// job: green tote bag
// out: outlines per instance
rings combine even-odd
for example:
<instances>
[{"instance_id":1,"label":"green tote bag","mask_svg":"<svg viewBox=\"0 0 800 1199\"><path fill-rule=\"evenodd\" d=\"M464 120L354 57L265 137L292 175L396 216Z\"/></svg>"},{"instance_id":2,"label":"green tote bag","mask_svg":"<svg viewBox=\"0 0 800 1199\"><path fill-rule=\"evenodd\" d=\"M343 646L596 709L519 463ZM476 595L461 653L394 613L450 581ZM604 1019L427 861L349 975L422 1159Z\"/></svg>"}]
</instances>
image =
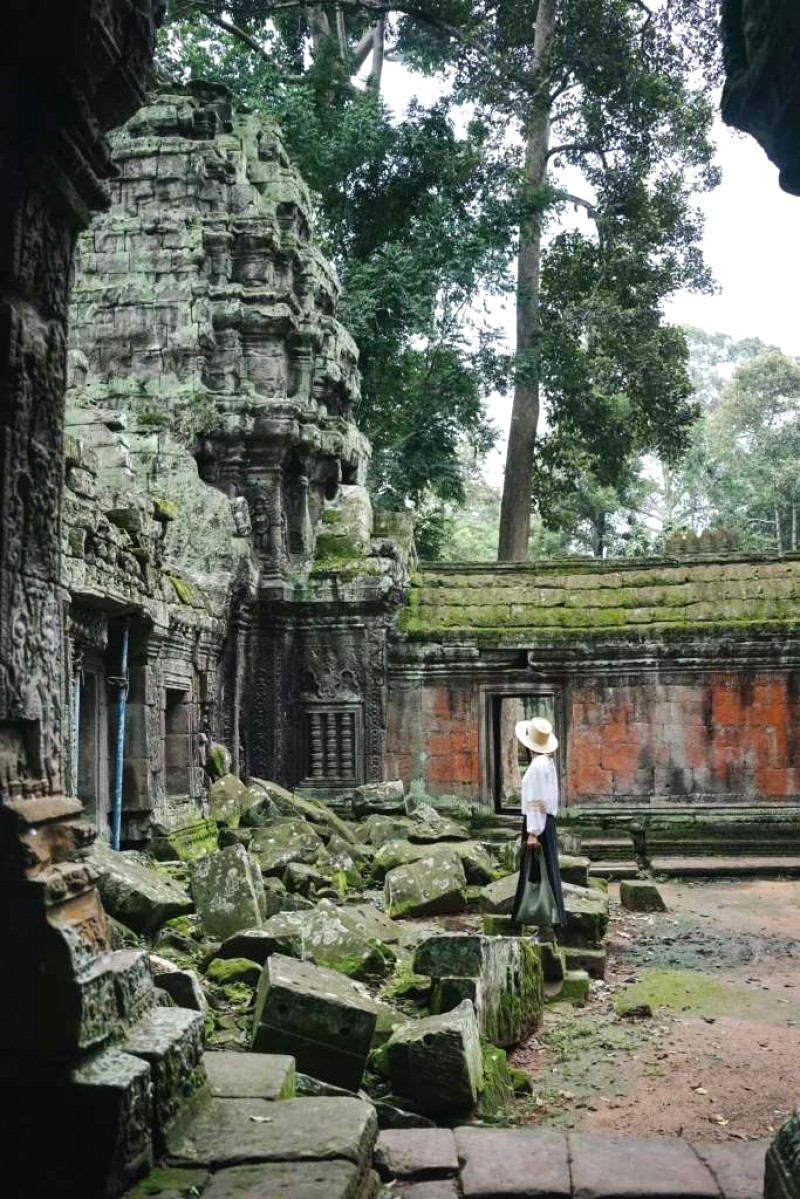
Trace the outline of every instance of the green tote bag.
<instances>
[{"instance_id":1,"label":"green tote bag","mask_svg":"<svg viewBox=\"0 0 800 1199\"><path fill-rule=\"evenodd\" d=\"M522 865L524 883L519 903L513 917L516 923L548 928L558 921L558 914L551 886L549 882L541 848L525 847Z\"/></svg>"}]
</instances>

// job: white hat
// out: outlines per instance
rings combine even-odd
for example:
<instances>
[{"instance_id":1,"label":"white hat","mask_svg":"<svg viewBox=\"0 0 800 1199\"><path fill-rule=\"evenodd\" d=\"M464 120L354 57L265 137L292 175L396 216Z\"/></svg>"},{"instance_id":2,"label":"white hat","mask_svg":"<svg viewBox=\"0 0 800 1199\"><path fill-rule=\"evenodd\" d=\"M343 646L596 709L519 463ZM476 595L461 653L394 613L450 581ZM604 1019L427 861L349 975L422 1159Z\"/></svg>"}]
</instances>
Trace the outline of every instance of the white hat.
<instances>
[{"instance_id":1,"label":"white hat","mask_svg":"<svg viewBox=\"0 0 800 1199\"><path fill-rule=\"evenodd\" d=\"M554 736L551 723L543 718L535 718L531 720L519 721L515 727L515 735L520 742L535 753L546 754L552 754L558 747L558 739Z\"/></svg>"}]
</instances>

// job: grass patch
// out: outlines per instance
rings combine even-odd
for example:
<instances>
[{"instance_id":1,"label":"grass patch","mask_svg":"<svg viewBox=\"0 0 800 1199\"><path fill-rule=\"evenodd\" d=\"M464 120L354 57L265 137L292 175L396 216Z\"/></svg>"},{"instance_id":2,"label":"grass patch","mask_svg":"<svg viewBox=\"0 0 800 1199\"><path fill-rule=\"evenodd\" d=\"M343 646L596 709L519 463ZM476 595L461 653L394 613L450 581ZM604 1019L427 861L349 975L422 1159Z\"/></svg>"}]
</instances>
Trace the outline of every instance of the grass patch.
<instances>
[{"instance_id":1,"label":"grass patch","mask_svg":"<svg viewBox=\"0 0 800 1199\"><path fill-rule=\"evenodd\" d=\"M645 1005L653 1010L690 1011L703 1015L716 1016L749 1009L754 1005L753 997L744 989L723 983L700 972L689 970L655 970L646 971L640 979L617 994L614 1003L618 1014L625 1015Z\"/></svg>"}]
</instances>

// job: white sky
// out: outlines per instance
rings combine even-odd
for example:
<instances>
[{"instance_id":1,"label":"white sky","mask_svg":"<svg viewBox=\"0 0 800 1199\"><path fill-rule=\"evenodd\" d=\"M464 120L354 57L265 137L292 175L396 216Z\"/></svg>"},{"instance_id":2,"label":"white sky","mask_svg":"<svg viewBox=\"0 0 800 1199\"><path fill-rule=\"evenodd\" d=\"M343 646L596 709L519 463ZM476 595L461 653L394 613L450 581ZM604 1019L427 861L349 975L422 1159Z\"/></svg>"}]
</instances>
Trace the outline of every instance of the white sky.
<instances>
[{"instance_id":1,"label":"white sky","mask_svg":"<svg viewBox=\"0 0 800 1199\"><path fill-rule=\"evenodd\" d=\"M724 332L736 338L755 336L800 358L800 316L795 295L796 280L800 279L800 200L779 190L778 172L754 139L731 131L718 120L713 133L718 147L717 161L722 169L722 182L715 191L699 199L705 218L703 249L719 290L708 296L679 293L666 305L667 318L674 323L696 325L711 333ZM436 82L413 77L398 64L387 64L383 90L384 98L400 112L414 94L424 102L433 102L440 91ZM487 459L484 474L496 486L502 482L505 435L510 417L510 398L495 397L487 404L492 421L504 432L499 444ZM497 315L510 334L513 327L513 311L508 304L505 316Z\"/></svg>"}]
</instances>

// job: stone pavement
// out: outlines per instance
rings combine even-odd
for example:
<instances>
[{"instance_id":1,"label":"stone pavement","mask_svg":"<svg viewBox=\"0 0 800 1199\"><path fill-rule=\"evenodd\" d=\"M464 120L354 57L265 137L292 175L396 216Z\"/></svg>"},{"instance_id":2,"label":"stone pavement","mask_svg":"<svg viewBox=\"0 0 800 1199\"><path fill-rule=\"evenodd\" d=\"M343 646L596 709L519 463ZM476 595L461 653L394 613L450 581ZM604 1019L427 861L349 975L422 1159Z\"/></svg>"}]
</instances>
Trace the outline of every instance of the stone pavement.
<instances>
[{"instance_id":1,"label":"stone pavement","mask_svg":"<svg viewBox=\"0 0 800 1199\"><path fill-rule=\"evenodd\" d=\"M764 1161L767 1142L693 1145L676 1138L627 1138L618 1136L563 1133L551 1130L462 1127L453 1132L444 1129L383 1131L377 1139L374 1164L386 1184L385 1199L539 1199L760 1199L763 1192Z\"/></svg>"},{"instance_id":2,"label":"stone pavement","mask_svg":"<svg viewBox=\"0 0 800 1199\"><path fill-rule=\"evenodd\" d=\"M379 1132L375 1107L364 1099L330 1096L297 1099L294 1095L294 1062L290 1056L212 1052L205 1056L209 1086L172 1127L166 1139L165 1163L129 1193L128 1199L196 1199L379 1199L619 1199L762 1199L766 1142L690 1144L678 1138L643 1138L567 1133L546 1129L496 1129L484 1127L390 1129Z\"/></svg>"}]
</instances>

